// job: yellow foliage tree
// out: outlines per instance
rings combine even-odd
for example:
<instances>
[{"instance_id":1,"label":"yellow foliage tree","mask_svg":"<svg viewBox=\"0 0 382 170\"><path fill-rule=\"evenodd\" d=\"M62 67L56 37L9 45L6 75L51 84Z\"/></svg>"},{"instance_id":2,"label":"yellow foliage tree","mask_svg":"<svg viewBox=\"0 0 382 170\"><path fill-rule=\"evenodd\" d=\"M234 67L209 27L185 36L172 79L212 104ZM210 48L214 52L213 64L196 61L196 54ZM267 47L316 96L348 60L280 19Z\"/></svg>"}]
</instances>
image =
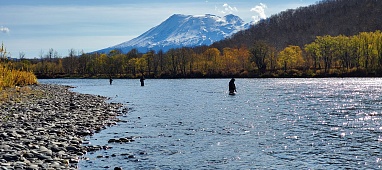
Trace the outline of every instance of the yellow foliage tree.
<instances>
[{"instance_id":1,"label":"yellow foliage tree","mask_svg":"<svg viewBox=\"0 0 382 170\"><path fill-rule=\"evenodd\" d=\"M219 59L220 53L220 51L216 48L208 48L203 54L205 61L205 71L210 72L214 72L218 69L221 64L221 60Z\"/></svg>"},{"instance_id":2,"label":"yellow foliage tree","mask_svg":"<svg viewBox=\"0 0 382 170\"><path fill-rule=\"evenodd\" d=\"M284 68L284 72L285 71L288 69L293 69L302 67L304 65L304 61L301 48L298 46L289 46L284 49L284 50L280 52L277 61L280 68Z\"/></svg>"},{"instance_id":3,"label":"yellow foliage tree","mask_svg":"<svg viewBox=\"0 0 382 170\"><path fill-rule=\"evenodd\" d=\"M147 67L147 58L146 60L147 56L146 55L142 55L144 56L142 57L138 59L137 58L136 64L136 68L138 68L138 70L142 73L144 73Z\"/></svg>"}]
</instances>

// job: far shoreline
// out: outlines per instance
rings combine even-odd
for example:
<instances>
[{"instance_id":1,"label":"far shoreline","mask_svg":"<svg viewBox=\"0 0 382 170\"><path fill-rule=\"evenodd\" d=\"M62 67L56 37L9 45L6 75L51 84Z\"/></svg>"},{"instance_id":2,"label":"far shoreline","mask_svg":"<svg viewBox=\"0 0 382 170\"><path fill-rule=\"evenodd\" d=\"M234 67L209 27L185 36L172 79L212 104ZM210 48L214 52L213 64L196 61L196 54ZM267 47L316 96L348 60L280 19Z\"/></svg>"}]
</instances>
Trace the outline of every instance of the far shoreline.
<instances>
[{"instance_id":1,"label":"far shoreline","mask_svg":"<svg viewBox=\"0 0 382 170\"><path fill-rule=\"evenodd\" d=\"M319 75L315 76L272 76L268 75L256 76L249 77L237 76L207 76L193 77L189 77L185 76L185 77L180 76L160 77L144 77L147 79L227 79L232 78L253 79L267 79L269 78L274 79L295 78L312 78L314 79L319 78L317 79L324 78L381 78L382 76L382 75L378 75L373 74L369 75L355 75L327 76L323 76ZM103 76L41 76L37 75L38 80L39 79L109 79L109 77ZM141 77L136 77L116 76L112 76L113 79L138 79Z\"/></svg>"}]
</instances>

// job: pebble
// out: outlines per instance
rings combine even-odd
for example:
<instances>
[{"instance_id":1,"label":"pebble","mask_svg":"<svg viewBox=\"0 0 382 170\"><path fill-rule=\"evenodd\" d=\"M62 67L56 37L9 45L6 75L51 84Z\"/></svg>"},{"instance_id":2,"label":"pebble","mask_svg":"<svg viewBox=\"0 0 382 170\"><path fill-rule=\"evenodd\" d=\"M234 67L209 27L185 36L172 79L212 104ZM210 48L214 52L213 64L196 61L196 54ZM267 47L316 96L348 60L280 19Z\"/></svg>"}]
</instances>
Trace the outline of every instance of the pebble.
<instances>
[{"instance_id":1,"label":"pebble","mask_svg":"<svg viewBox=\"0 0 382 170\"><path fill-rule=\"evenodd\" d=\"M106 146L82 146L85 136L91 135L103 129L108 126L114 125L119 121L117 117L122 114L122 104L116 103L106 103L107 98L101 96L76 93L70 91L70 86L39 84L28 86L31 92L16 92L16 96L10 98L6 101L0 101L0 169L28 169L32 170L39 169L77 169L77 165L83 155L88 152L104 149L110 149Z\"/></svg>"}]
</instances>

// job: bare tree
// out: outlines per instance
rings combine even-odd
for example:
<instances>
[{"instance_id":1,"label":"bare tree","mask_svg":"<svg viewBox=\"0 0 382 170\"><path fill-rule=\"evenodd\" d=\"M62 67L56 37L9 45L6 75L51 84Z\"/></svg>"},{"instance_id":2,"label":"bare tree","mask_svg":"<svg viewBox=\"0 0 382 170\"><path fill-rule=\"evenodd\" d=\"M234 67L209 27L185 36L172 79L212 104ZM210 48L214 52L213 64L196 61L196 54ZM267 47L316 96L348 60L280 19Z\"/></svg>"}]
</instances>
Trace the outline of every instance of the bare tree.
<instances>
[{"instance_id":1,"label":"bare tree","mask_svg":"<svg viewBox=\"0 0 382 170\"><path fill-rule=\"evenodd\" d=\"M25 58L25 53L23 52L19 52L19 58L20 60L24 60Z\"/></svg>"}]
</instances>

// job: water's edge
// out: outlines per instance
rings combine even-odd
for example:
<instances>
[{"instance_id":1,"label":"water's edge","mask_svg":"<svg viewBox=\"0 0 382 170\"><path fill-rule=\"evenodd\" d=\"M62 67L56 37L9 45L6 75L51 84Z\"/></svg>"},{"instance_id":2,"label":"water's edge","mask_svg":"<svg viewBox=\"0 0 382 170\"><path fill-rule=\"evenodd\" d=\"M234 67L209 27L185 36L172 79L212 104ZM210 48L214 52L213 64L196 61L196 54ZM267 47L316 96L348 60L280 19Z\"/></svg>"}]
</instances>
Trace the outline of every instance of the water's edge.
<instances>
[{"instance_id":1,"label":"water's edge","mask_svg":"<svg viewBox=\"0 0 382 170\"><path fill-rule=\"evenodd\" d=\"M122 105L114 103L107 103L105 97L71 92L69 86L50 84L39 84L20 88L18 91L12 92L17 96L14 96L7 101L3 102L0 108L0 116L2 121L0 123L0 138L1 142L0 149L0 165L5 168L12 169L39 169L43 168L66 169L76 169L79 161L79 156L99 148L96 146L82 146L85 136L91 135L113 124L118 121L117 116L121 113L120 109Z\"/></svg>"}]
</instances>

